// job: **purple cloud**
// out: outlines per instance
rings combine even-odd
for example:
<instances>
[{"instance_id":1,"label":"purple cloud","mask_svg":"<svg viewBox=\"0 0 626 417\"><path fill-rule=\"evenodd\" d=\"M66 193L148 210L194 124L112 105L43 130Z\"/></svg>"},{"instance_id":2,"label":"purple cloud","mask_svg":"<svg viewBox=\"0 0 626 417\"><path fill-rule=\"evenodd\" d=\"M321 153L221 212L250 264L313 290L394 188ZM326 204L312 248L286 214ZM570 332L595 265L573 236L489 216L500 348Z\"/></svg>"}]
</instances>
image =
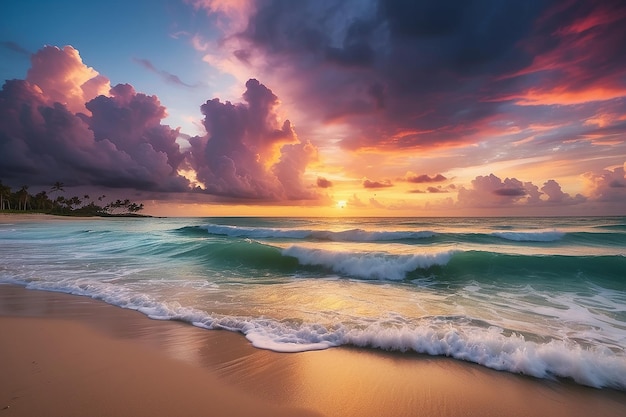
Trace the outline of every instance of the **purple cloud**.
<instances>
[{"instance_id":1,"label":"purple cloud","mask_svg":"<svg viewBox=\"0 0 626 417\"><path fill-rule=\"evenodd\" d=\"M333 186L333 182L323 177L318 177L317 180L317 187L322 188L329 188Z\"/></svg>"},{"instance_id":2,"label":"purple cloud","mask_svg":"<svg viewBox=\"0 0 626 417\"><path fill-rule=\"evenodd\" d=\"M367 178L363 180L362 184L364 188L374 189L381 188L385 188L392 187L393 185L389 180L377 181L373 181Z\"/></svg>"},{"instance_id":3,"label":"purple cloud","mask_svg":"<svg viewBox=\"0 0 626 417\"><path fill-rule=\"evenodd\" d=\"M441 174L438 174L432 177L426 174L418 175L410 173L405 177L405 181L412 183L423 183L442 182L447 180L447 178Z\"/></svg>"},{"instance_id":4,"label":"purple cloud","mask_svg":"<svg viewBox=\"0 0 626 417\"><path fill-rule=\"evenodd\" d=\"M178 132L160 123L166 113L157 98L136 93L130 85L119 85L106 92L112 97L99 95L86 103L82 100L94 94L109 82L94 70L83 65L77 50L70 48L45 47L32 56L33 64L25 80L9 80L0 91L0 177L36 185L46 185L59 180L70 186L81 185L95 185L111 187L132 187L143 190L182 191L188 189L188 181L177 174L177 167L184 158L175 142Z\"/></svg>"},{"instance_id":5,"label":"purple cloud","mask_svg":"<svg viewBox=\"0 0 626 417\"><path fill-rule=\"evenodd\" d=\"M246 90L243 95L244 103L233 104L228 101L223 103L218 99L209 100L200 108L205 117L203 122L207 132L205 136L191 138L190 166L196 171L198 179L204 184L205 192L222 197L274 201L319 198L304 182L303 174L307 164L317 158L317 149L307 141L299 140L288 119L281 123L276 111L279 101L272 91L256 80L251 78L246 84Z\"/></svg>"}]
</instances>

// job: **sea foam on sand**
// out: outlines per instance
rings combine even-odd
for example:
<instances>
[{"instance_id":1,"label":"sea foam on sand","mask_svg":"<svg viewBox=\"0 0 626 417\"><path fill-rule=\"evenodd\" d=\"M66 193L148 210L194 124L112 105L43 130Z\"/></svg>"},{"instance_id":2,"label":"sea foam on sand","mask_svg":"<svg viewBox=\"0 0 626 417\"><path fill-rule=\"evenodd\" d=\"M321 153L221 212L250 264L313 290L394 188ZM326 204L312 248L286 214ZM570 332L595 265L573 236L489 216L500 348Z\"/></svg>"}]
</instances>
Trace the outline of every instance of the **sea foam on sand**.
<instances>
[{"instance_id":1,"label":"sea foam on sand","mask_svg":"<svg viewBox=\"0 0 626 417\"><path fill-rule=\"evenodd\" d=\"M235 333L205 330L177 322L151 320L141 314L82 297L23 289L16 286L0 285L0 356L5 377L0 378L0 407L7 416L75 416L92 415L109 416L126 415L155 417L177 415L219 416L256 415L279 416L412 416L417 415L440 416L478 415L485 416L626 416L626 395L622 392L592 389L569 383L533 379L496 371L446 358L436 358L412 354L390 354L366 349L340 348L291 354L277 353L252 347L246 339Z\"/></svg>"}]
</instances>

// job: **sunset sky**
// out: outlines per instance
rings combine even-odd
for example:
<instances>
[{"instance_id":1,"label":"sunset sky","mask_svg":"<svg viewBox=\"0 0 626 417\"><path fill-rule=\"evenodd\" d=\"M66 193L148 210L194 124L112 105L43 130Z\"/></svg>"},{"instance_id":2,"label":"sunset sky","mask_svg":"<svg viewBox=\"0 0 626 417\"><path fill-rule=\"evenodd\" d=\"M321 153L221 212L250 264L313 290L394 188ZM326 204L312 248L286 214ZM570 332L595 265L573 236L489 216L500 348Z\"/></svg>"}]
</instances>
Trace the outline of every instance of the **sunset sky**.
<instances>
[{"instance_id":1,"label":"sunset sky","mask_svg":"<svg viewBox=\"0 0 626 417\"><path fill-rule=\"evenodd\" d=\"M623 1L381 0L311 1L196 0L70 1L3 0L0 11L0 180L14 188L28 183L30 190L47 189L56 181L64 182L67 194L89 192L131 198L145 203L145 214L181 216L202 215L456 216L475 215L626 215L626 5Z\"/></svg>"}]
</instances>

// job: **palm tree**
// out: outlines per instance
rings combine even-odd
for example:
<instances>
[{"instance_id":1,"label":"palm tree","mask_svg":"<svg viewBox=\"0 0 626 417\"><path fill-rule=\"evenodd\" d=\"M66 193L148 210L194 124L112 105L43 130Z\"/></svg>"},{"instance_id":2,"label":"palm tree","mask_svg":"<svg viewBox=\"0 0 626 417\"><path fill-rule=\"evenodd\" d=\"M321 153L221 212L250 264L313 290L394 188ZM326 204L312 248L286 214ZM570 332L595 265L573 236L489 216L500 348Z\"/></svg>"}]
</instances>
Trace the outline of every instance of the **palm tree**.
<instances>
[{"instance_id":1,"label":"palm tree","mask_svg":"<svg viewBox=\"0 0 626 417\"><path fill-rule=\"evenodd\" d=\"M51 188L51 192L55 192L64 191L64 184L61 182L58 181L54 183L54 184Z\"/></svg>"},{"instance_id":2,"label":"palm tree","mask_svg":"<svg viewBox=\"0 0 626 417\"><path fill-rule=\"evenodd\" d=\"M45 190L38 193L34 196L34 200L37 208L39 210L46 210L50 207L51 202Z\"/></svg>"},{"instance_id":3,"label":"palm tree","mask_svg":"<svg viewBox=\"0 0 626 417\"><path fill-rule=\"evenodd\" d=\"M5 206L9 211L11 208L10 203L11 191L11 187L3 185L1 179L0 182L0 210L5 210Z\"/></svg>"},{"instance_id":4,"label":"palm tree","mask_svg":"<svg viewBox=\"0 0 626 417\"><path fill-rule=\"evenodd\" d=\"M23 185L19 191L17 192L18 200L18 210L22 210L22 201L23 203L23 210L26 211L27 209L28 203L30 199L30 196L27 190L28 190L29 187L27 185Z\"/></svg>"},{"instance_id":5,"label":"palm tree","mask_svg":"<svg viewBox=\"0 0 626 417\"><path fill-rule=\"evenodd\" d=\"M80 205L81 205L82 201L77 196L73 196L71 199L67 200L66 199L66 203L70 208L70 210L73 210Z\"/></svg>"}]
</instances>

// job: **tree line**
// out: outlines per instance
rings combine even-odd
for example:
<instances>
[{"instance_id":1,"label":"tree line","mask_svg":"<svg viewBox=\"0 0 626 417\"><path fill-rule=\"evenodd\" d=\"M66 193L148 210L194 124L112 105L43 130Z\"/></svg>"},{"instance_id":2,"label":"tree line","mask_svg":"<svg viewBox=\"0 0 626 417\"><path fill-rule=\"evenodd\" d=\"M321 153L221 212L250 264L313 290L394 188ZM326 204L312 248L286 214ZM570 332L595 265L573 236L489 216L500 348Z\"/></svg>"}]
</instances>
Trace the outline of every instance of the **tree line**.
<instances>
[{"instance_id":1,"label":"tree line","mask_svg":"<svg viewBox=\"0 0 626 417\"><path fill-rule=\"evenodd\" d=\"M27 184L14 191L0 180L0 211L44 213L49 214L83 216L122 216L135 215L145 208L143 203L138 204L127 199L123 200L118 199L107 204L102 203L107 195L101 195L93 198L89 195L66 197L64 193L64 184L60 182L54 183L49 191L41 191L34 195L29 194Z\"/></svg>"}]
</instances>

